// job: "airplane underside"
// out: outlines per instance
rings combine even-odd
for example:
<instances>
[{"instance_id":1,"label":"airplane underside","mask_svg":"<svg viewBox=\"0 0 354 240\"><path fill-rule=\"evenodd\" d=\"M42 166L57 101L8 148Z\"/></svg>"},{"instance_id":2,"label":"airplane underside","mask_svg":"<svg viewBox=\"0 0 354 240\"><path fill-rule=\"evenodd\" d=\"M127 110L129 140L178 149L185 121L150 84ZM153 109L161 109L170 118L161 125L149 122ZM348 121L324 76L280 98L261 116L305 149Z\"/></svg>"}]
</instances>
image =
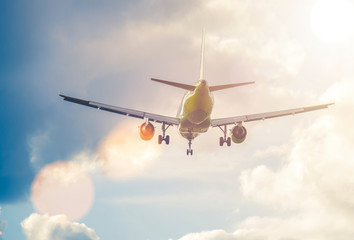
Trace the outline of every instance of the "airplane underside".
<instances>
[{"instance_id":1,"label":"airplane underside","mask_svg":"<svg viewBox=\"0 0 354 240\"><path fill-rule=\"evenodd\" d=\"M213 105L213 99L210 94L210 92L206 90L202 90L196 91L185 101L184 110L180 120L179 131L181 135L189 141L188 144L189 148L187 150L187 155L193 155L193 150L191 149L192 141L195 138L201 133L205 133L209 128L211 124L210 115ZM207 86L205 80L203 80L203 86ZM199 93L203 91L203 95Z\"/></svg>"},{"instance_id":2,"label":"airplane underside","mask_svg":"<svg viewBox=\"0 0 354 240\"><path fill-rule=\"evenodd\" d=\"M201 133L203 133L207 132L207 131L210 126L210 118L208 118L202 122L198 124L193 123L186 117L181 119L181 124L180 122L179 130L181 135L189 140L189 139L193 139Z\"/></svg>"},{"instance_id":3,"label":"airplane underside","mask_svg":"<svg viewBox=\"0 0 354 240\"><path fill-rule=\"evenodd\" d=\"M179 127L179 131L181 135L182 136L188 140L191 141L195 138L201 133L203 133L207 132L207 131L210 126L210 118L208 118L203 122L199 124L194 124L191 122L186 118L182 119L181 118L181 123Z\"/></svg>"}]
</instances>

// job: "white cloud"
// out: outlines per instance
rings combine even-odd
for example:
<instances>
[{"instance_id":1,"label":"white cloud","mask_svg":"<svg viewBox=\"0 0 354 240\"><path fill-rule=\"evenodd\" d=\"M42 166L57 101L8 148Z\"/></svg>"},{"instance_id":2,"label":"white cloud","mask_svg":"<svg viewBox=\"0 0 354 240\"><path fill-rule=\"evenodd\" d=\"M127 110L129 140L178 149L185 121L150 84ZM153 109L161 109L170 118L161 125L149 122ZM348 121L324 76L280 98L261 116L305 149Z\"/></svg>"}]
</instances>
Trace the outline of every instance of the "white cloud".
<instances>
[{"instance_id":1,"label":"white cloud","mask_svg":"<svg viewBox=\"0 0 354 240\"><path fill-rule=\"evenodd\" d=\"M30 160L31 164L36 168L40 168L40 167L42 163L43 159L41 159L41 151L45 148L45 144L46 144L49 138L48 132L42 132L32 136L29 141L28 144L30 148L30 156L31 154Z\"/></svg>"},{"instance_id":2,"label":"white cloud","mask_svg":"<svg viewBox=\"0 0 354 240\"><path fill-rule=\"evenodd\" d=\"M352 172L354 165L352 159L354 152L352 129L349 127L354 120L354 114L347 110L354 108L354 100L350 97L354 87L354 83L350 80L342 80L328 90L324 98L335 97L336 105L327 110L327 114L314 121L307 127L294 132L293 144L285 161L280 169L274 170L263 165L242 172L240 179L242 193L248 199L252 200L257 204L274 210L277 216L261 217L251 217L241 222L237 227L246 229L250 228L255 229L259 236L264 236L270 239L292 238L299 239L349 239L354 233L351 225L354 220L353 214L354 204L354 178Z\"/></svg>"},{"instance_id":3,"label":"white cloud","mask_svg":"<svg viewBox=\"0 0 354 240\"><path fill-rule=\"evenodd\" d=\"M125 180L133 178L141 174L149 168L156 160L160 155L160 151L156 145L150 142L142 141L139 137L139 131L136 125L132 122L128 123L126 120L114 128L105 136L101 140L98 145L97 150L93 151L85 150L71 157L69 161L74 163L80 167L84 171L88 173L102 173L111 179L120 180Z\"/></svg>"},{"instance_id":4,"label":"white cloud","mask_svg":"<svg viewBox=\"0 0 354 240\"><path fill-rule=\"evenodd\" d=\"M191 233L186 235L181 238L177 239L180 240L261 240L259 239L266 240L272 240L276 238L268 238L264 235L260 235L256 230L252 229L240 229L232 233L229 233L224 230L222 230L218 229L218 230L205 231L198 233Z\"/></svg>"},{"instance_id":5,"label":"white cloud","mask_svg":"<svg viewBox=\"0 0 354 240\"><path fill-rule=\"evenodd\" d=\"M65 215L61 215L49 217L48 215L41 215L33 213L21 223L24 232L28 240L85 240L98 240L100 239L96 234L93 229L89 228L84 224L82 224L75 222L71 222L67 219Z\"/></svg>"},{"instance_id":6,"label":"white cloud","mask_svg":"<svg viewBox=\"0 0 354 240\"><path fill-rule=\"evenodd\" d=\"M180 240L236 240L240 239L236 234L228 233L223 230L211 230L213 231L208 231L197 233L191 233L179 239Z\"/></svg>"}]
</instances>

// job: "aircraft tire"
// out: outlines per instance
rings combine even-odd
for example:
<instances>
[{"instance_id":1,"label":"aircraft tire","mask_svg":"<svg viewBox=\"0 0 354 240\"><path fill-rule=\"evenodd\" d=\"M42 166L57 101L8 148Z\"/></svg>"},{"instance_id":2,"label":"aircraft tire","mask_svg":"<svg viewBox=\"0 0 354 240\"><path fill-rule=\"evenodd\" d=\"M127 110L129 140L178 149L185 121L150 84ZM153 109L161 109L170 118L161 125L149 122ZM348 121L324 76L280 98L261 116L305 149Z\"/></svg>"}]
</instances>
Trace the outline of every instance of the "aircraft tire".
<instances>
[{"instance_id":1,"label":"aircraft tire","mask_svg":"<svg viewBox=\"0 0 354 240\"><path fill-rule=\"evenodd\" d=\"M158 138L158 144L161 144L162 142L162 135L159 135Z\"/></svg>"},{"instance_id":2,"label":"aircraft tire","mask_svg":"<svg viewBox=\"0 0 354 240\"><path fill-rule=\"evenodd\" d=\"M229 136L227 139L227 146L230 147L231 145L231 138Z\"/></svg>"},{"instance_id":3,"label":"aircraft tire","mask_svg":"<svg viewBox=\"0 0 354 240\"><path fill-rule=\"evenodd\" d=\"M191 155L192 157L193 153L193 150L191 149L187 149L187 155Z\"/></svg>"},{"instance_id":4,"label":"aircraft tire","mask_svg":"<svg viewBox=\"0 0 354 240\"><path fill-rule=\"evenodd\" d=\"M170 136L168 134L165 139L166 145L168 145L170 141Z\"/></svg>"},{"instance_id":5,"label":"aircraft tire","mask_svg":"<svg viewBox=\"0 0 354 240\"><path fill-rule=\"evenodd\" d=\"M223 146L224 141L223 137L220 137L219 144L221 146Z\"/></svg>"}]
</instances>

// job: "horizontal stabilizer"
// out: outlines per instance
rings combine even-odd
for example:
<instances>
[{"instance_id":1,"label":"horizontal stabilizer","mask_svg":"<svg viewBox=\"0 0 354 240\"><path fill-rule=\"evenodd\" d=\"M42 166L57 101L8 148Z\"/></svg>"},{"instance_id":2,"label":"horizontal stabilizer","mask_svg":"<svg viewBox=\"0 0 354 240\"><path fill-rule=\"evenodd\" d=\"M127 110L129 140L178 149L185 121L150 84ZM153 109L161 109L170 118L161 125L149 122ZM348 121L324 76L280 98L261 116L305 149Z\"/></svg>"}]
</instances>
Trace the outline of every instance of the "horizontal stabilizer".
<instances>
[{"instance_id":1,"label":"horizontal stabilizer","mask_svg":"<svg viewBox=\"0 0 354 240\"><path fill-rule=\"evenodd\" d=\"M255 83L254 81L252 82L237 83L233 84L221 85L213 86L209 87L210 91L211 92L220 90L230 88L246 85Z\"/></svg>"},{"instance_id":2,"label":"horizontal stabilizer","mask_svg":"<svg viewBox=\"0 0 354 240\"><path fill-rule=\"evenodd\" d=\"M192 91L196 90L195 89L195 86L191 85L184 84L180 83L172 82L164 80L157 79L153 78L150 79L153 81L159 82L161 83L176 87L187 90Z\"/></svg>"}]
</instances>

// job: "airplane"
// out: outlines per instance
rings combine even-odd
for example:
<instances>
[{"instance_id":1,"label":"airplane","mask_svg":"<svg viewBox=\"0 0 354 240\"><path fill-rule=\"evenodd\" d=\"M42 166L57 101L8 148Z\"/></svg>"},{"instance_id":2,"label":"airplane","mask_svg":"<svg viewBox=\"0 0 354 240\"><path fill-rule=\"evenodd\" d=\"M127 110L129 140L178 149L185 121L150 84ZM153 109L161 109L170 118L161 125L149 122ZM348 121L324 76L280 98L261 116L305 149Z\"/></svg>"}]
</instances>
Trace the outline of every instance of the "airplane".
<instances>
[{"instance_id":1,"label":"airplane","mask_svg":"<svg viewBox=\"0 0 354 240\"><path fill-rule=\"evenodd\" d=\"M72 97L60 94L59 95L63 100L102 110L135 118L144 119L144 123L140 125L140 138L147 141L152 139L155 133L155 128L152 122L162 124L162 135L158 135L158 145L164 141L167 146L170 142L170 136L166 134L167 129L172 126L177 126L181 135L188 140L188 144L187 155L193 155L192 142L199 134L207 132L210 127L218 127L223 132L223 136L219 140L219 145L223 146L225 142L227 146L231 146L231 141L238 144L244 142L247 134L247 130L243 125L244 122L254 121L297 114L326 108L335 103L330 103L319 105L269 112L215 119L211 118L214 101L213 92L225 89L242 86L255 83L254 81L222 85L210 86L204 78L204 47L205 43L203 30L202 35L200 70L199 80L193 85L174 82L153 78L150 80L160 83L186 90L187 90L184 96L176 117L171 117L125 108L105 104L101 103ZM228 136L228 126L232 126L230 133L231 136Z\"/></svg>"}]
</instances>

